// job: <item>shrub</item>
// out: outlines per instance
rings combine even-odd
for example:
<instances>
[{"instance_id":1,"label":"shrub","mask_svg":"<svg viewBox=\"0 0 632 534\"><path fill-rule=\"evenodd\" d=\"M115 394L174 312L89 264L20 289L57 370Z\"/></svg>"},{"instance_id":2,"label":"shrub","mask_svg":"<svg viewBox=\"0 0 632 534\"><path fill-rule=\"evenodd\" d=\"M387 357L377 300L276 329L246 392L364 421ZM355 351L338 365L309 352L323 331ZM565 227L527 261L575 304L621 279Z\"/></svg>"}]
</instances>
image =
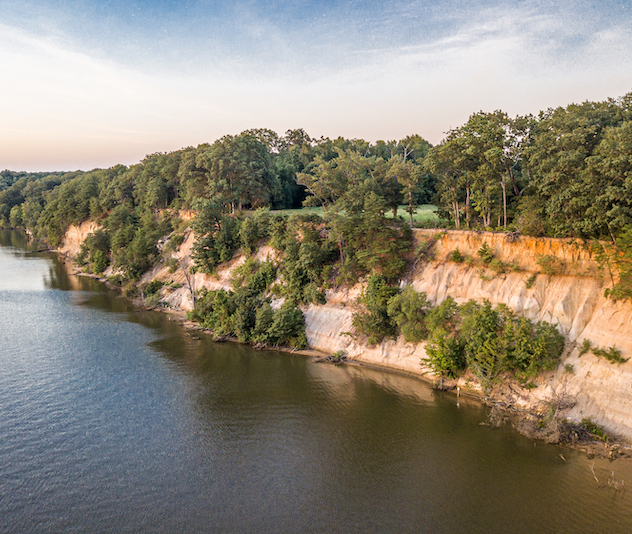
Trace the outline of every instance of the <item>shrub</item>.
<instances>
[{"instance_id":1,"label":"shrub","mask_svg":"<svg viewBox=\"0 0 632 534\"><path fill-rule=\"evenodd\" d=\"M168 253L177 251L184 241L184 234L180 233L172 235L169 239L164 248L164 251Z\"/></svg>"},{"instance_id":2,"label":"shrub","mask_svg":"<svg viewBox=\"0 0 632 534\"><path fill-rule=\"evenodd\" d=\"M531 289L534 285L537 277L537 274L533 273L525 282L525 285L527 289Z\"/></svg>"},{"instance_id":3,"label":"shrub","mask_svg":"<svg viewBox=\"0 0 632 534\"><path fill-rule=\"evenodd\" d=\"M506 365L507 370L513 372L519 380L525 381L536 376L541 372L555 369L558 363L564 348L564 338L554 325L542 321L534 323L527 319L512 317L510 322L505 329L505 335L510 347L508 354Z\"/></svg>"},{"instance_id":4,"label":"shrub","mask_svg":"<svg viewBox=\"0 0 632 534\"><path fill-rule=\"evenodd\" d=\"M144 296L148 296L152 295L156 293L162 288L164 284L163 282L156 279L154 279L147 284L144 289Z\"/></svg>"},{"instance_id":5,"label":"shrub","mask_svg":"<svg viewBox=\"0 0 632 534\"><path fill-rule=\"evenodd\" d=\"M457 263L462 263L465 259L460 250L457 248L450 253L449 257L450 261Z\"/></svg>"},{"instance_id":6,"label":"shrub","mask_svg":"<svg viewBox=\"0 0 632 534\"><path fill-rule=\"evenodd\" d=\"M604 431L602 427L595 423L589 418L583 418L581 421L580 426L584 428L588 432L606 442L610 440L610 438L606 432Z\"/></svg>"},{"instance_id":7,"label":"shrub","mask_svg":"<svg viewBox=\"0 0 632 534\"><path fill-rule=\"evenodd\" d=\"M448 297L440 304L430 309L425 316L425 321L430 333L440 329L447 331L449 334L457 330L459 319L458 306L452 297Z\"/></svg>"},{"instance_id":8,"label":"shrub","mask_svg":"<svg viewBox=\"0 0 632 534\"><path fill-rule=\"evenodd\" d=\"M423 362L430 367L435 374L448 377L455 377L459 371L465 368L466 362L462 343L456 335L440 328L434 331L425 348L427 358L423 358Z\"/></svg>"},{"instance_id":9,"label":"shrub","mask_svg":"<svg viewBox=\"0 0 632 534\"><path fill-rule=\"evenodd\" d=\"M483 243L477 252L478 256L480 257L484 264L489 264L494 257L493 251L485 241Z\"/></svg>"},{"instance_id":10,"label":"shrub","mask_svg":"<svg viewBox=\"0 0 632 534\"><path fill-rule=\"evenodd\" d=\"M542 274L551 276L560 273L562 268L562 262L556 257L552 255L537 255L536 263L540 266Z\"/></svg>"},{"instance_id":11,"label":"shrub","mask_svg":"<svg viewBox=\"0 0 632 534\"><path fill-rule=\"evenodd\" d=\"M272 323L268 329L268 336L272 343L276 345L286 345L295 348L305 348L308 346L307 339L305 335L305 321L303 313L293 302L286 301L274 314Z\"/></svg>"},{"instance_id":12,"label":"shrub","mask_svg":"<svg viewBox=\"0 0 632 534\"><path fill-rule=\"evenodd\" d=\"M137 286L136 285L134 281L129 281L123 288L123 295L128 298L133 298L137 296L138 292Z\"/></svg>"},{"instance_id":13,"label":"shrub","mask_svg":"<svg viewBox=\"0 0 632 534\"><path fill-rule=\"evenodd\" d=\"M387 305L387 311L388 315L397 326L407 342L416 343L428 337L428 329L425 322L425 315L430 310L431 306L425 293L417 293L412 286L407 286L402 292L390 298Z\"/></svg>"},{"instance_id":14,"label":"shrub","mask_svg":"<svg viewBox=\"0 0 632 534\"><path fill-rule=\"evenodd\" d=\"M606 349L595 347L591 349L594 355L599 357L603 357L613 364L615 363L619 364L627 362L630 358L623 358L621 355L621 351L615 347L612 346Z\"/></svg>"},{"instance_id":15,"label":"shrub","mask_svg":"<svg viewBox=\"0 0 632 534\"><path fill-rule=\"evenodd\" d=\"M168 268L170 274L174 274L178 267L179 262L177 258L169 258L165 263L165 264Z\"/></svg>"},{"instance_id":16,"label":"shrub","mask_svg":"<svg viewBox=\"0 0 632 534\"><path fill-rule=\"evenodd\" d=\"M241 224L239 231L239 240L242 253L248 256L254 252L259 236L256 222L250 218L246 218Z\"/></svg>"},{"instance_id":17,"label":"shrub","mask_svg":"<svg viewBox=\"0 0 632 534\"><path fill-rule=\"evenodd\" d=\"M489 264L489 268L498 274L504 273L505 271L505 267L501 260L497 258L493 258Z\"/></svg>"},{"instance_id":18,"label":"shrub","mask_svg":"<svg viewBox=\"0 0 632 534\"><path fill-rule=\"evenodd\" d=\"M255 325L253 335L253 341L261 343L270 343L271 341L269 333L269 330L272 325L274 316L274 312L271 307L270 303L266 301L261 307L256 310L255 319Z\"/></svg>"},{"instance_id":19,"label":"shrub","mask_svg":"<svg viewBox=\"0 0 632 534\"><path fill-rule=\"evenodd\" d=\"M390 286L382 276L372 273L369 278L366 289L363 292L359 300L364 309L353 314L353 326L358 332L368 336L368 344L375 344L380 342L386 338L392 338L396 337L396 325L388 314L388 302L398 291L397 287Z\"/></svg>"},{"instance_id":20,"label":"shrub","mask_svg":"<svg viewBox=\"0 0 632 534\"><path fill-rule=\"evenodd\" d=\"M468 365L480 381L486 394L490 390L495 379L503 369L503 364L507 355L508 347L502 334L504 329L503 318L498 309L493 309L488 300L481 305L471 301L458 309L462 318L461 329L461 335L464 341L464 350Z\"/></svg>"},{"instance_id":21,"label":"shrub","mask_svg":"<svg viewBox=\"0 0 632 534\"><path fill-rule=\"evenodd\" d=\"M584 339L580 347L579 353L579 357L583 356L583 355L588 353L591 349L592 347L591 342L588 338Z\"/></svg>"},{"instance_id":22,"label":"shrub","mask_svg":"<svg viewBox=\"0 0 632 534\"><path fill-rule=\"evenodd\" d=\"M156 308L161 306L160 295L157 293L153 293L146 297L144 301L144 305L148 308Z\"/></svg>"}]
</instances>

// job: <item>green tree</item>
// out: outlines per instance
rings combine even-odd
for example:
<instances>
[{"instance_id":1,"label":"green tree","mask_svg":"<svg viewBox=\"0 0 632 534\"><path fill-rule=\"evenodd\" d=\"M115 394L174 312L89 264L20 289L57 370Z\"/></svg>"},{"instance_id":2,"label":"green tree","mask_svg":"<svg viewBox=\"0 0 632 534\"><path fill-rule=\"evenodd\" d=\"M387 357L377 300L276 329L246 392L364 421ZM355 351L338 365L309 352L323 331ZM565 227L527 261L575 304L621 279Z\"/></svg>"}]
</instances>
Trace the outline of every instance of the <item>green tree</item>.
<instances>
[{"instance_id":1,"label":"green tree","mask_svg":"<svg viewBox=\"0 0 632 534\"><path fill-rule=\"evenodd\" d=\"M398 291L396 287L390 286L382 276L372 273L369 277L366 287L359 300L362 305L363 309L353 314L353 326L358 332L368 336L368 344L374 344L378 343L387 338L396 338L396 325L388 314L388 302Z\"/></svg>"},{"instance_id":2,"label":"green tree","mask_svg":"<svg viewBox=\"0 0 632 534\"><path fill-rule=\"evenodd\" d=\"M196 165L206 170L208 174L208 186L209 196L215 199L225 206L229 206L232 213L237 210L241 211L244 206L260 207L268 204L276 186L275 177L272 172L270 155L265 144L259 141L251 135L243 134L237 136L224 136L208 149L197 154Z\"/></svg>"},{"instance_id":3,"label":"green tree","mask_svg":"<svg viewBox=\"0 0 632 534\"><path fill-rule=\"evenodd\" d=\"M409 285L400 293L390 298L387 305L387 311L388 315L397 326L407 342L413 343L417 343L427 338L429 332L425 320L425 316L431 308L430 304L425 293L419 293L415 291L413 287Z\"/></svg>"}]
</instances>

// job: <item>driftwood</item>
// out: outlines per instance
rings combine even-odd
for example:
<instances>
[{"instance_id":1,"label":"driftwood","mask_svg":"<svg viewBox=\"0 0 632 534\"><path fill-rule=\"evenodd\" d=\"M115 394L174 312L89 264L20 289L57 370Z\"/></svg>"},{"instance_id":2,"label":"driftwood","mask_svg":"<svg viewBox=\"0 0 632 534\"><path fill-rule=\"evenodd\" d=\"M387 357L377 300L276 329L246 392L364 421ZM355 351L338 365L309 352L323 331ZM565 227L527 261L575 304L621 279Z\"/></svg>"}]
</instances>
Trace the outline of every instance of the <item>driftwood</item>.
<instances>
[{"instance_id":1,"label":"driftwood","mask_svg":"<svg viewBox=\"0 0 632 534\"><path fill-rule=\"evenodd\" d=\"M346 361L347 359L346 355L345 355L341 353L337 353L335 354L326 356L319 358L314 361L317 363L341 363Z\"/></svg>"}]
</instances>

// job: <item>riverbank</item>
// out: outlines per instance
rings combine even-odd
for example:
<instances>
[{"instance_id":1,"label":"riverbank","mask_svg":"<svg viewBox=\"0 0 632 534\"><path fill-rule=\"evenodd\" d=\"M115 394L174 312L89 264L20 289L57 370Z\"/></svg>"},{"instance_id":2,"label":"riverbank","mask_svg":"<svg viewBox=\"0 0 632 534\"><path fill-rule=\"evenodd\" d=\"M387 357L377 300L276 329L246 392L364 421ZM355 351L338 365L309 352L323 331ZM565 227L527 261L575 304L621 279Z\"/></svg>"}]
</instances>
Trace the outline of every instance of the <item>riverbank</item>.
<instances>
[{"instance_id":1,"label":"riverbank","mask_svg":"<svg viewBox=\"0 0 632 534\"><path fill-rule=\"evenodd\" d=\"M516 383L505 382L496 388L490 398L484 400L478 380L468 372L455 381L446 381L443 386L522 414L522 432L553 442L563 429L547 429L553 411L556 420L579 423L589 420L622 443L629 443L632 438L632 363L613 364L592 354L580 354L580 345L586 338L595 346L617 346L627 358L632 352L632 308L628 303L608 301L602 294L608 282L600 275L600 267L586 248L574 241L523 237L510 240L503 234L458 231L444 232L415 230L417 247L427 250L403 282L427 294L430 301L437 304L449 296L459 302L488 300L494 304L504 303L521 315L533 320L542 320L556 324L566 339L566 349L559 367L534 381L535 388L527 389ZM327 291L327 304L305 306L306 335L314 357L343 353L347 361L414 376L433 383L436 379L423 364L425 353L424 344L408 344L402 338L372 345L352 334L352 318L362 283L349 288ZM219 268L214 276L197 273L187 278L183 271L192 265L190 253L194 240L193 232L186 230L183 242L171 257L177 262L177 269L160 264L142 277L141 286L157 279L165 284L159 291L160 299L170 312L177 311L183 315L192 308L191 291L202 289L231 289L231 272L245 261L245 256L237 256ZM88 223L70 229L60 251L71 257L94 227ZM493 270L477 261L477 250L486 242L502 267ZM269 247L262 247L255 254L255 259L279 261L275 251ZM464 259L461 263L450 261L451 253L458 249ZM557 272L543 272L543 259L556 267Z\"/></svg>"}]
</instances>

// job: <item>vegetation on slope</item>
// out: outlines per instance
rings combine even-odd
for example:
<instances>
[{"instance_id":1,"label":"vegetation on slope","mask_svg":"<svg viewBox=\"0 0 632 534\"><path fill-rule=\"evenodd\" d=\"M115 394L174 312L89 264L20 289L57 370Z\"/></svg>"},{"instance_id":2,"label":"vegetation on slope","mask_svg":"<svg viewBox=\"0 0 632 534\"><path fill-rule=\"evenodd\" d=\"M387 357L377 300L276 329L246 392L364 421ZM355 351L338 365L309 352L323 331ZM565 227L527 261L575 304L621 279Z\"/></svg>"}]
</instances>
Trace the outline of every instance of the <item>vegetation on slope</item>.
<instances>
[{"instance_id":1,"label":"vegetation on slope","mask_svg":"<svg viewBox=\"0 0 632 534\"><path fill-rule=\"evenodd\" d=\"M512 118L502 111L475 113L434 148L417 134L398 141L367 142L359 139L312 139L301 129L287 131L282 137L268 129L255 129L175 152L150 154L137 165L68 173L0 173L0 226L24 227L57 246L69 225L91 219L99 222L103 228L85 241L79 260L96 273L112 265L122 282L135 280L167 254L159 241L164 235L181 236L180 210L195 210L195 268L209 274L239 251L249 256L264 242L277 250L280 260L275 266L275 279L253 289L248 278L230 293L201 295L196 310L197 318L219 331L232 333L241 339L266 339L273 344L299 338L279 335L279 324L270 332L277 313L301 303L324 301L324 289L352 283L371 273L368 289L377 295L356 318L357 328L368 332L371 340L401 332L410 339L429 339L429 354L444 362L450 350L460 352L442 372L454 373L464 361L475 369L474 350L462 339L470 318L478 314L460 306L448 322L437 322L424 297L397 291L391 286L406 270L412 258L411 226L417 205L433 201L439 207L440 224L445 227L510 230L537 236L579 237L593 243L597 255L613 278L609 296L628 299L632 295L632 93L621 98L545 110L537 115ZM537 340L541 327L517 324L507 311L482 307L496 335L481 344L501 339L498 332L528 332ZM319 206L322 214L276 215L266 212L304 206ZM514 357L513 340L499 349L505 363ZM284 297L288 307L272 310L272 297ZM488 365L481 375L493 377L496 367ZM396 217L403 204L407 217ZM219 306L227 310L218 317L214 310ZM518 371L528 377L529 364Z\"/></svg>"}]
</instances>

